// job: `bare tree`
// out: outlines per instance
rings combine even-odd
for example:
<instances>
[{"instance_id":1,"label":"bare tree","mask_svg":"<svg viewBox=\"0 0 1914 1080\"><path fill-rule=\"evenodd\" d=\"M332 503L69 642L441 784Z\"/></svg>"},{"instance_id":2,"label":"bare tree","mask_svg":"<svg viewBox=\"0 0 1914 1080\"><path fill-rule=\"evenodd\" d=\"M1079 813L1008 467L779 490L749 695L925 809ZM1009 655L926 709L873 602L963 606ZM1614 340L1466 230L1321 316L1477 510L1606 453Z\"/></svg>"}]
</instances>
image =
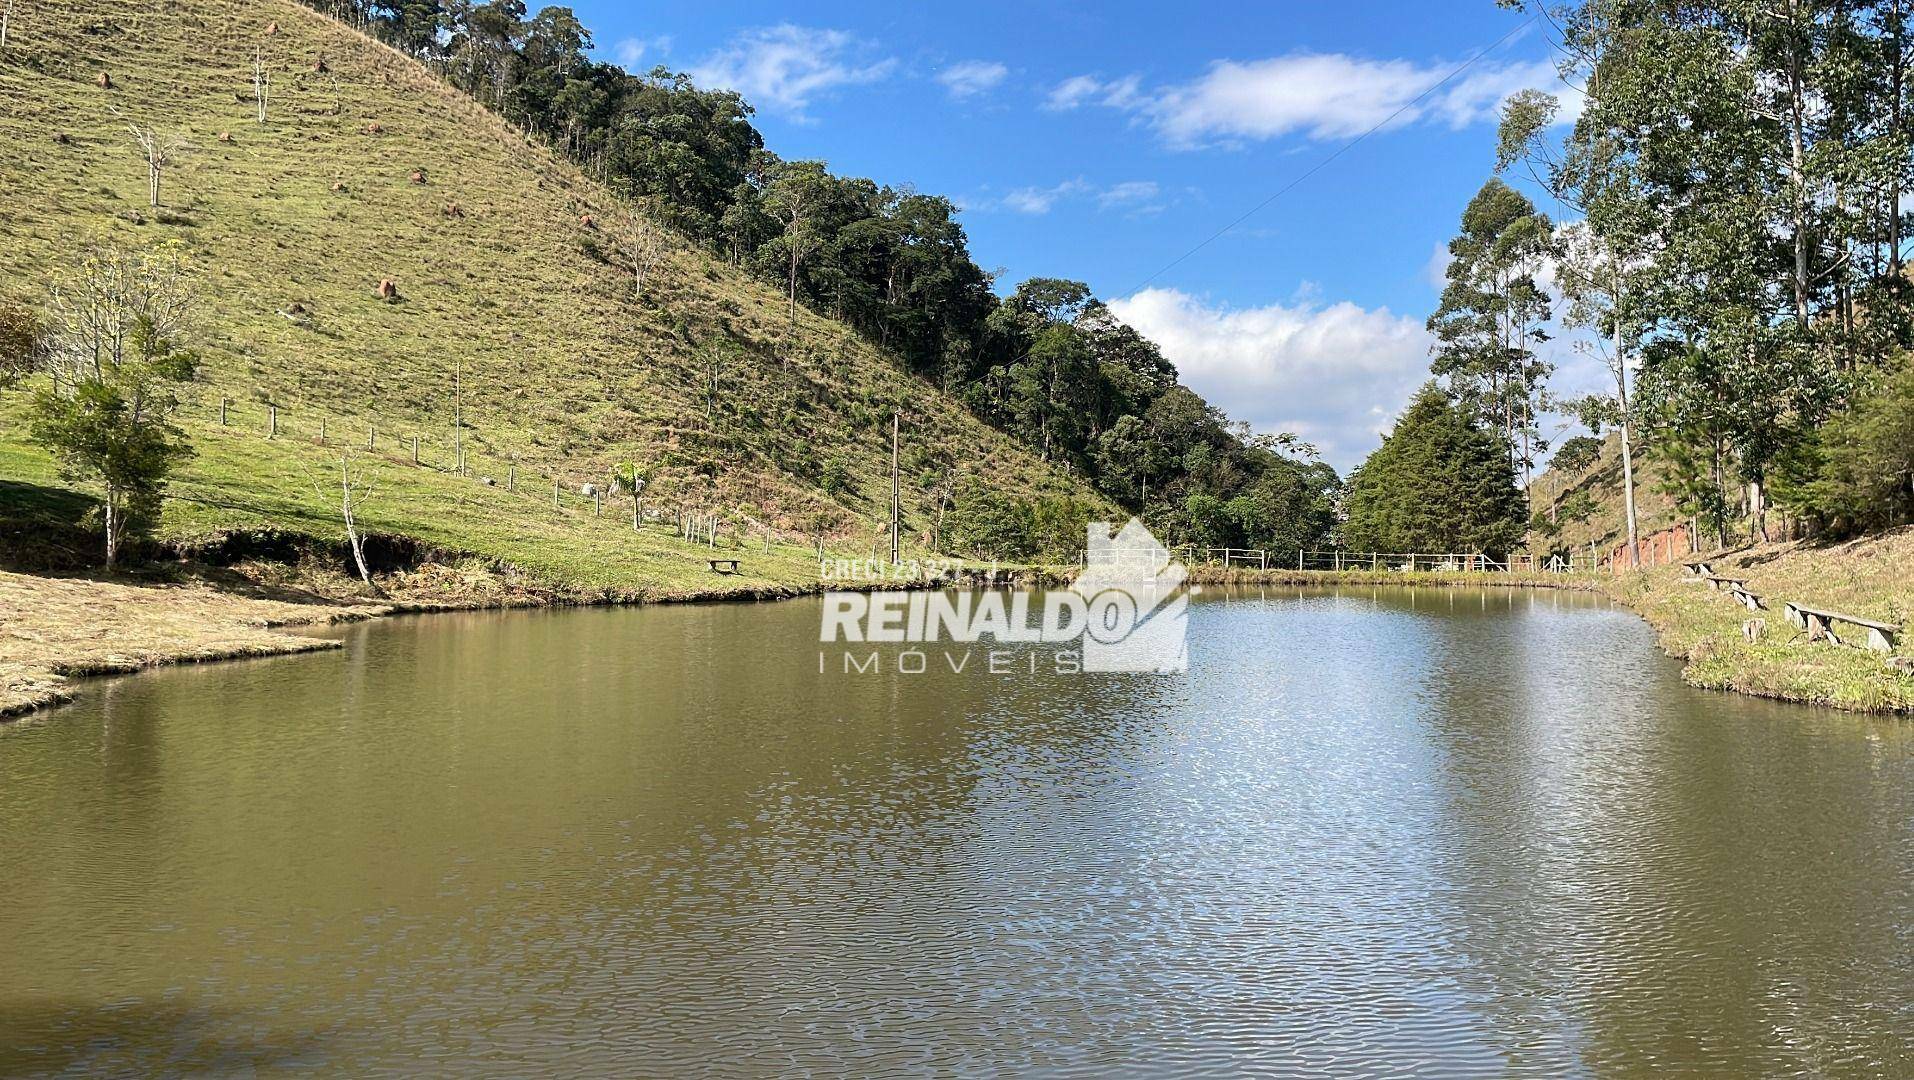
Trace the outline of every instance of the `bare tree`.
<instances>
[{"instance_id":1,"label":"bare tree","mask_svg":"<svg viewBox=\"0 0 1914 1080\"><path fill-rule=\"evenodd\" d=\"M71 272L54 283L49 294L45 344L47 367L57 393L69 394L84 381L104 381L137 358L142 342L178 340L187 328L198 293L177 240L147 250L103 246L87 249Z\"/></svg>"},{"instance_id":2,"label":"bare tree","mask_svg":"<svg viewBox=\"0 0 1914 1080\"><path fill-rule=\"evenodd\" d=\"M156 209L160 204L162 173L164 168L175 161L186 145L182 137L175 133L164 132L156 128L144 128L129 123L129 129L137 145L146 158L149 171L149 204Z\"/></svg>"},{"instance_id":3,"label":"bare tree","mask_svg":"<svg viewBox=\"0 0 1914 1080\"><path fill-rule=\"evenodd\" d=\"M0 7L0 49L4 49L7 43L11 12L13 5L13 0L5 0L4 7Z\"/></svg>"},{"instance_id":4,"label":"bare tree","mask_svg":"<svg viewBox=\"0 0 1914 1080\"><path fill-rule=\"evenodd\" d=\"M953 500L955 492L956 472L955 468L946 468L943 476L933 492L936 508L936 516L929 547L934 552L940 551L944 535L945 512Z\"/></svg>"},{"instance_id":5,"label":"bare tree","mask_svg":"<svg viewBox=\"0 0 1914 1080\"><path fill-rule=\"evenodd\" d=\"M635 217L624 239L625 253L632 266L634 277L634 297L642 294L647 280L662 261L668 247L664 230L645 218Z\"/></svg>"},{"instance_id":6,"label":"bare tree","mask_svg":"<svg viewBox=\"0 0 1914 1080\"><path fill-rule=\"evenodd\" d=\"M252 77L255 94L257 123L265 124L267 119L270 84L270 73L262 46L256 48L252 66Z\"/></svg>"},{"instance_id":7,"label":"bare tree","mask_svg":"<svg viewBox=\"0 0 1914 1080\"><path fill-rule=\"evenodd\" d=\"M704 351L705 367L705 419L709 428L712 419L716 394L730 364L732 348L729 344L714 340L706 346Z\"/></svg>"},{"instance_id":8,"label":"bare tree","mask_svg":"<svg viewBox=\"0 0 1914 1080\"><path fill-rule=\"evenodd\" d=\"M358 514L373 493L373 486L367 478L363 468L355 467L351 449L341 450L338 478L338 485L341 513L349 548L359 575L368 590L375 596L383 599L387 595L371 576L364 552L365 536L358 527ZM316 477L311 477L315 490L324 498L324 487Z\"/></svg>"}]
</instances>

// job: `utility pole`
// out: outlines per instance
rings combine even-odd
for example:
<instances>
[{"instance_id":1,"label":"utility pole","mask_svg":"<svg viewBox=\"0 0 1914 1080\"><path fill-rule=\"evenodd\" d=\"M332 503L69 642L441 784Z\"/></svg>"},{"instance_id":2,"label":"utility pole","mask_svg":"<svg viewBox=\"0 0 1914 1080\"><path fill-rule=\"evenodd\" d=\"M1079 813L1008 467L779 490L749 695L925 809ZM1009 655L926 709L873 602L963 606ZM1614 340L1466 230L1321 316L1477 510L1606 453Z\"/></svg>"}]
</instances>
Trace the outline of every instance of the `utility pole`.
<instances>
[{"instance_id":1,"label":"utility pole","mask_svg":"<svg viewBox=\"0 0 1914 1080\"><path fill-rule=\"evenodd\" d=\"M900 509L899 468L899 411L893 410L893 429L891 474L892 488L890 534L891 565L897 565L900 561L900 531L899 527Z\"/></svg>"}]
</instances>

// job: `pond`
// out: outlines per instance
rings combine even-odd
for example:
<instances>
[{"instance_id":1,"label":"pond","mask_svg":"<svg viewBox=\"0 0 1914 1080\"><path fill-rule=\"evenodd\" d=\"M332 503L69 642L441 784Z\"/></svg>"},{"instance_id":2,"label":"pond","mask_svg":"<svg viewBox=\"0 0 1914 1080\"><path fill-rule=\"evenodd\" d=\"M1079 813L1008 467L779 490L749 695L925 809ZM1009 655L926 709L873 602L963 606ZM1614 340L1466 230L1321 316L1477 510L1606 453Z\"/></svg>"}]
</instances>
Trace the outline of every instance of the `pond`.
<instances>
[{"instance_id":1,"label":"pond","mask_svg":"<svg viewBox=\"0 0 1914 1080\"><path fill-rule=\"evenodd\" d=\"M338 653L167 670L87 685L79 703L0 728L0 1073L310 1070L364 1074L971 1072L1563 1076L1687 1069L1710 1074L1908 1075L1914 1068L1914 739L1908 725L1689 690L1638 619L1587 595L1540 590L1210 590L1190 605L1187 675L1063 673L1047 665L845 673L818 645L819 601L410 617L348 628Z\"/></svg>"}]
</instances>

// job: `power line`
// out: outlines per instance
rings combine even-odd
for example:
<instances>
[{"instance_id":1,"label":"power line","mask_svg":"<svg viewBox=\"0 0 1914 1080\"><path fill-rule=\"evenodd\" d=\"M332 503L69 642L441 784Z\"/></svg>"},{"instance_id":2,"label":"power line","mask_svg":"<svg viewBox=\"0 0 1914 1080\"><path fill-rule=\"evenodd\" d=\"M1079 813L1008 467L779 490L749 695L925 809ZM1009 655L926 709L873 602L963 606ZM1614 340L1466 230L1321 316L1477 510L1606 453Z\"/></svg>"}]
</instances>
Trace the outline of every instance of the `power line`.
<instances>
[{"instance_id":1,"label":"power line","mask_svg":"<svg viewBox=\"0 0 1914 1080\"><path fill-rule=\"evenodd\" d=\"M1124 295L1133 295L1160 276L1181 263L1250 218L1416 106L1538 20L1538 16L1531 15L1492 43L1481 50L1379 122L1342 145L1237 218L1145 278Z\"/></svg>"}]
</instances>

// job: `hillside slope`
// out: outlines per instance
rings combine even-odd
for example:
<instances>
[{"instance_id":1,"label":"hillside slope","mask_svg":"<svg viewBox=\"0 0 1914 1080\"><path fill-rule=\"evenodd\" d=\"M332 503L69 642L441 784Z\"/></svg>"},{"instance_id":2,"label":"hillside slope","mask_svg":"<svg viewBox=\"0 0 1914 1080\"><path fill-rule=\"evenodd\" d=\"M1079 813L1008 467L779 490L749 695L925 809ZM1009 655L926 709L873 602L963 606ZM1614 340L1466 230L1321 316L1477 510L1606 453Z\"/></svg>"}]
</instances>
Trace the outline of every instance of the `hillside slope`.
<instances>
[{"instance_id":1,"label":"hillside slope","mask_svg":"<svg viewBox=\"0 0 1914 1080\"><path fill-rule=\"evenodd\" d=\"M1617 547L1625 548L1627 533L1619 433L1609 433L1596 460L1584 468L1572 471L1553 466L1535 478L1529 490L1534 517L1554 520L1554 533L1531 532L1532 549L1541 552L1576 552L1585 556L1591 543L1604 559ZM1634 456L1638 536L1648 537L1686 521L1666 489L1666 463L1637 447Z\"/></svg>"},{"instance_id":2,"label":"hillside slope","mask_svg":"<svg viewBox=\"0 0 1914 1080\"><path fill-rule=\"evenodd\" d=\"M632 219L615 198L399 53L287 0L39 1L15 8L0 75L0 288L30 297L88 241L178 239L202 272L199 342L207 359L186 416L199 455L172 486L164 535L185 541L252 527L337 535L335 500L323 478L344 445L371 446L376 492L364 515L370 528L501 560L552 580L631 597L685 591L706 583L703 548L682 542L670 520L632 532L628 496L598 515L580 488L638 466L653 511L718 515L725 536L756 551L730 588L815 580L814 539L867 556L887 518L890 415L903 414L906 536L925 542L947 477L973 477L997 492L1096 499L843 328L800 309L793 320L778 292L679 242L637 295L621 241ZM22 394L0 395L0 514L20 530L67 519L74 504L43 454L21 440ZM189 146L163 177L162 207L147 207L145 167L127 125L178 132ZM251 66L257 52L271 71L268 121L255 122ZM463 415L466 476L454 468L454 415ZM388 278L400 297L388 303L374 292ZM780 543L762 553L766 525Z\"/></svg>"}]
</instances>

